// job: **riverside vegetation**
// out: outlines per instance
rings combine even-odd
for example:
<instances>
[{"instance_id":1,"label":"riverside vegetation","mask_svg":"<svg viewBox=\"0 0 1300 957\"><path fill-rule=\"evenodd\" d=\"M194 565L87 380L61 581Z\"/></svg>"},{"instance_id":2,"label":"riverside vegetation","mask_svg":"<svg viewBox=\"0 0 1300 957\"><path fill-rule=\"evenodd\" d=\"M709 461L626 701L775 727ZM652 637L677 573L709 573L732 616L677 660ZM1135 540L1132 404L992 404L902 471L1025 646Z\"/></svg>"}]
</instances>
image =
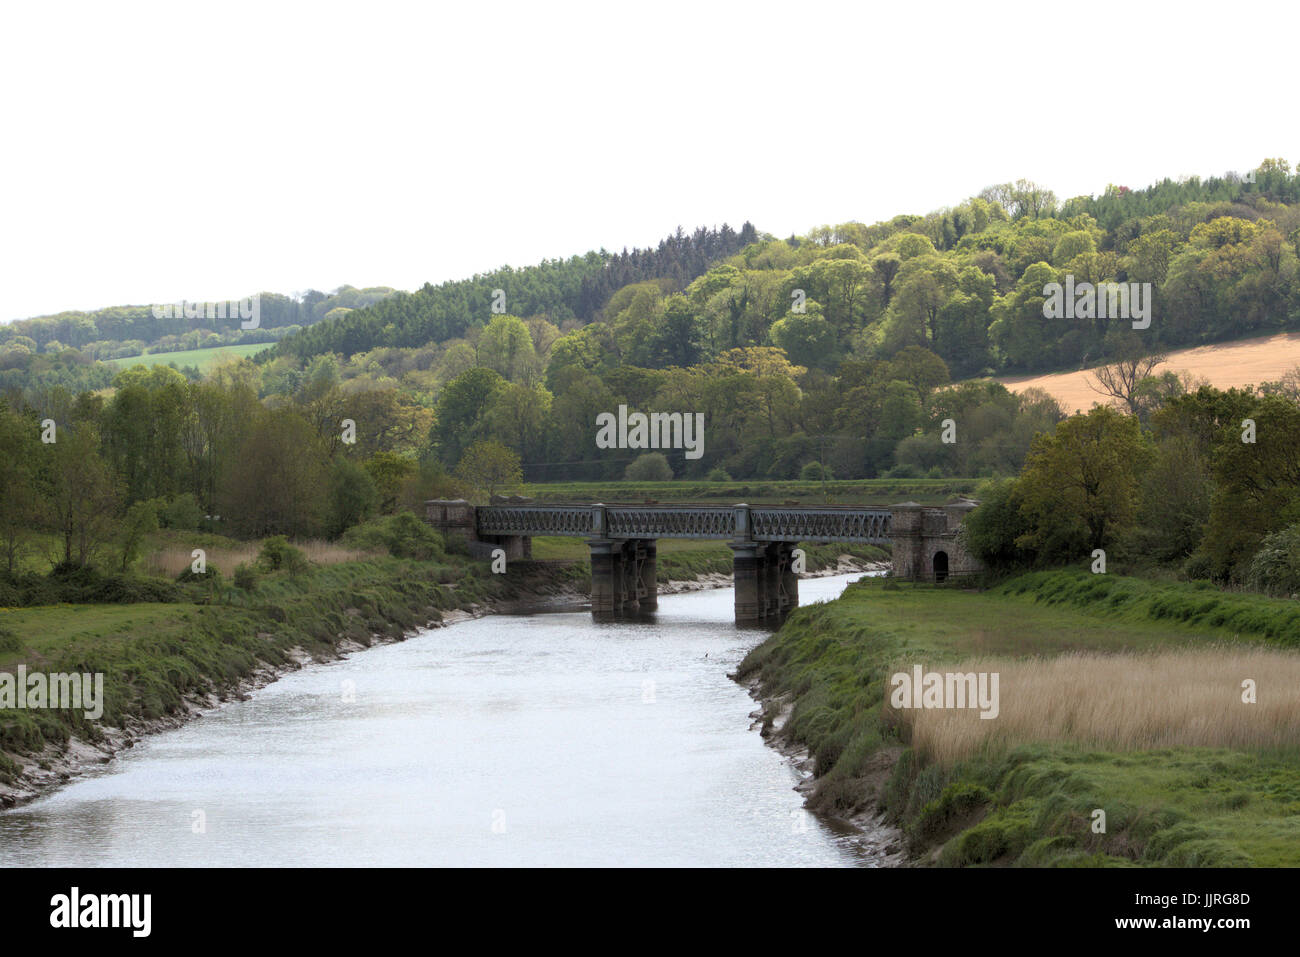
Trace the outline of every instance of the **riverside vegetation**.
<instances>
[{"instance_id":1,"label":"riverside vegetation","mask_svg":"<svg viewBox=\"0 0 1300 957\"><path fill-rule=\"evenodd\" d=\"M1066 865L1295 866L1300 862L1300 666L1300 610L1293 601L1219 591L1207 583L1171 583L1064 570L1024 573L984 591L863 579L836 601L797 609L778 633L750 653L737 677L759 681L769 734L785 704L794 705L780 735L809 749L815 763L814 809L845 816L881 810L905 832L914 860L949 865ZM918 663L950 672L1002 671L1000 718L982 722L974 712L895 710L888 706L889 677ZM1259 682L1259 705L1243 704L1243 678ZM1105 811L1105 834L1092 831L1095 810Z\"/></svg>"}]
</instances>

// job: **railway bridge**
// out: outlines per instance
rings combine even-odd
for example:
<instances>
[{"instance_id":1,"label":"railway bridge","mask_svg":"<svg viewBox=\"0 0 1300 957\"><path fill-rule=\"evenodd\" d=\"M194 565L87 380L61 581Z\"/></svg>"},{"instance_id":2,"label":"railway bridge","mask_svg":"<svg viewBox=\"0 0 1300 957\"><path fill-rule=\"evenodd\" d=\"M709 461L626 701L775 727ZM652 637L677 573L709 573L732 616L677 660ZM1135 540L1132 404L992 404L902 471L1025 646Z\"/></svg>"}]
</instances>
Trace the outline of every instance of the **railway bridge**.
<instances>
[{"instance_id":1,"label":"railway bridge","mask_svg":"<svg viewBox=\"0 0 1300 957\"><path fill-rule=\"evenodd\" d=\"M755 623L781 617L798 604L798 578L793 569L793 552L798 543L866 543L892 546L894 576L939 581L976 570L979 564L963 550L956 531L976 502L964 498L946 506L928 507L911 502L885 507L845 506L774 506L679 504L529 504L526 500L476 507L463 500L426 501L426 520L446 536L463 538L473 555L488 557L494 549L503 548L508 560L530 558L532 536L571 536L584 538L591 551L592 614L599 619L652 610L657 604L656 554L658 538L724 540L733 552L736 623Z\"/></svg>"}]
</instances>

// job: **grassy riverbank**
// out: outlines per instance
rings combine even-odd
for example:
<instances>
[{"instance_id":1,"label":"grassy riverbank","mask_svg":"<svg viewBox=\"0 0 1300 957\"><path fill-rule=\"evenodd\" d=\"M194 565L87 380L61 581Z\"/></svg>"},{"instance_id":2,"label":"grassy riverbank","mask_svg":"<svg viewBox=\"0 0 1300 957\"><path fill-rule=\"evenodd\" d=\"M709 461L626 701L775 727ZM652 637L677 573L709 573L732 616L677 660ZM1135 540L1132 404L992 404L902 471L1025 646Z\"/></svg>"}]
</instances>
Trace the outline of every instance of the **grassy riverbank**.
<instances>
[{"instance_id":1,"label":"grassy riverbank","mask_svg":"<svg viewBox=\"0 0 1300 957\"><path fill-rule=\"evenodd\" d=\"M865 579L834 602L801 608L742 664L738 678L759 680L769 729L784 708L793 705L780 737L807 747L814 757L817 785L810 804L846 816L881 808L904 832L916 858L942 864L1298 865L1300 857L1300 689L1286 677L1297 667L1300 614L1295 602L1219 592L1199 586L1057 571L1023 576L984 593ZM896 710L888 706L890 676L918 664L929 670L1002 672L1000 717L982 721L975 712ZM938 719L963 722L965 750L944 754L932 723ZM1184 656L1189 669L1157 668L1163 683L1153 685L1144 666L1156 652ZM1259 683L1257 704L1243 704L1241 682L1248 677ZM1105 811L1105 833L1093 832L1097 810ZM1118 668L1096 682L1103 661ZM1233 745L1214 746L1227 733ZM1066 716L1053 727L1045 716Z\"/></svg>"},{"instance_id":2,"label":"grassy riverbank","mask_svg":"<svg viewBox=\"0 0 1300 957\"><path fill-rule=\"evenodd\" d=\"M99 722L87 720L81 710L0 710L0 785L17 786L24 764L46 765L73 737L101 747L121 728L145 730L187 711L187 704L235 692L261 671L290 667L304 655L324 661L342 651L371 644L375 636L399 637L414 628L441 621L444 614L502 601L585 589L590 573L582 566L516 562L512 575L492 575L487 564L452 555L437 562L384 557L263 574L252 590L221 588L213 598L194 585L187 588L188 601L45 605L0 609L0 670L12 672L22 663L31 671L104 673L104 714Z\"/></svg>"}]
</instances>

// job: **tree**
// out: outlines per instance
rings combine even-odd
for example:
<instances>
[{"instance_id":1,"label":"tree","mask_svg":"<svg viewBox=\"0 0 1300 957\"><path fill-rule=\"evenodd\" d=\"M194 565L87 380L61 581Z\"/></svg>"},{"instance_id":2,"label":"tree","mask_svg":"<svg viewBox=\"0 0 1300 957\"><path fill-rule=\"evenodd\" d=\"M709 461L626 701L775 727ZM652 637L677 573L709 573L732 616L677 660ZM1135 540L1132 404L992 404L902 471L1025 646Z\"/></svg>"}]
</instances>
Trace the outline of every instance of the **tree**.
<instances>
[{"instance_id":1,"label":"tree","mask_svg":"<svg viewBox=\"0 0 1300 957\"><path fill-rule=\"evenodd\" d=\"M703 356L704 324L690 301L683 295L674 295L663 301L659 329L650 342L650 356L653 367L660 368L671 366L685 367L696 364Z\"/></svg>"},{"instance_id":2,"label":"tree","mask_svg":"<svg viewBox=\"0 0 1300 957\"><path fill-rule=\"evenodd\" d=\"M633 482L661 482L670 481L673 477L673 472L666 456L658 452L653 452L640 455L626 467L624 475L625 480Z\"/></svg>"},{"instance_id":3,"label":"tree","mask_svg":"<svg viewBox=\"0 0 1300 957\"><path fill-rule=\"evenodd\" d=\"M1032 531L1022 509L1022 503L1015 478L988 481L979 487L976 494L980 504L964 520L961 533L964 545L970 553L993 568L1012 566L1027 562L1032 555L1017 543Z\"/></svg>"},{"instance_id":4,"label":"tree","mask_svg":"<svg viewBox=\"0 0 1300 957\"><path fill-rule=\"evenodd\" d=\"M526 324L519 318L509 315L496 315L483 330L477 343L477 359L478 365L492 370L511 382L530 383L538 374L539 366L532 336Z\"/></svg>"},{"instance_id":5,"label":"tree","mask_svg":"<svg viewBox=\"0 0 1300 957\"><path fill-rule=\"evenodd\" d=\"M125 573L139 557L145 537L159 528L158 510L162 500L138 501L130 506L122 523L121 557L120 570Z\"/></svg>"},{"instance_id":6,"label":"tree","mask_svg":"<svg viewBox=\"0 0 1300 957\"><path fill-rule=\"evenodd\" d=\"M435 422L430 432L430 445L442 461L449 466L460 460L479 428L479 420L488 407L493 394L506 384L506 380L494 370L476 367L468 370L449 382L440 396L435 411Z\"/></svg>"},{"instance_id":7,"label":"tree","mask_svg":"<svg viewBox=\"0 0 1300 957\"><path fill-rule=\"evenodd\" d=\"M320 490L326 486L325 452L314 428L292 407L259 410L237 453L238 468L232 469L220 496L220 513L224 525L241 536L256 537L278 534L298 538L319 532L325 502Z\"/></svg>"},{"instance_id":8,"label":"tree","mask_svg":"<svg viewBox=\"0 0 1300 957\"><path fill-rule=\"evenodd\" d=\"M1143 409L1143 392L1141 385L1151 374L1153 370L1168 359L1164 353L1143 353L1141 344L1129 340L1121 348L1120 354L1112 364L1096 369L1092 375L1096 383L1089 386L1097 393L1122 401L1135 416Z\"/></svg>"},{"instance_id":9,"label":"tree","mask_svg":"<svg viewBox=\"0 0 1300 957\"><path fill-rule=\"evenodd\" d=\"M35 418L17 415L0 403L0 555L9 574L15 573L19 558L25 550L38 521L39 509L35 464L41 450Z\"/></svg>"},{"instance_id":10,"label":"tree","mask_svg":"<svg viewBox=\"0 0 1300 957\"><path fill-rule=\"evenodd\" d=\"M1130 527L1137 513L1140 479L1152 454L1136 418L1124 415L1107 406L1096 406L1086 414L1073 416L1058 424L1053 433L1036 436L1016 488L1031 529L1017 538L1017 546L1035 549L1042 558L1072 558L1093 549L1105 548Z\"/></svg>"},{"instance_id":11,"label":"tree","mask_svg":"<svg viewBox=\"0 0 1300 957\"><path fill-rule=\"evenodd\" d=\"M468 448L455 470L456 475L481 492L485 492L489 498L499 490L516 486L523 480L519 457L514 451L493 440L477 441Z\"/></svg>"},{"instance_id":12,"label":"tree","mask_svg":"<svg viewBox=\"0 0 1300 957\"><path fill-rule=\"evenodd\" d=\"M1250 556L1257 550L1263 537L1300 521L1300 430L1300 406L1278 394L1259 397L1242 420L1227 423L1220 433L1211 459L1216 488L1202 550L1212 557L1216 577L1231 575L1244 579ZM1245 441L1245 418L1253 424L1253 441Z\"/></svg>"},{"instance_id":13,"label":"tree","mask_svg":"<svg viewBox=\"0 0 1300 957\"><path fill-rule=\"evenodd\" d=\"M835 333L823 316L820 304L810 300L804 313L788 313L771 326L770 335L773 343L787 354L792 362L805 367L832 370L838 365L839 357Z\"/></svg>"},{"instance_id":14,"label":"tree","mask_svg":"<svg viewBox=\"0 0 1300 957\"><path fill-rule=\"evenodd\" d=\"M339 457L331 466L327 493L328 501L328 533L335 538L349 528L364 521L373 515L379 503L379 493L369 472L362 466L348 459Z\"/></svg>"},{"instance_id":15,"label":"tree","mask_svg":"<svg viewBox=\"0 0 1300 957\"><path fill-rule=\"evenodd\" d=\"M371 456L365 463L365 467L371 478L378 494L378 510L382 513L386 514L395 510L400 492L404 482L416 472L416 462L398 453L381 451Z\"/></svg>"},{"instance_id":16,"label":"tree","mask_svg":"<svg viewBox=\"0 0 1300 957\"><path fill-rule=\"evenodd\" d=\"M61 428L55 443L43 447L48 454L46 509L50 525L62 542L61 564L86 566L110 537L113 516L118 506L120 488L102 454L98 435L89 422L77 422L74 427Z\"/></svg>"}]
</instances>

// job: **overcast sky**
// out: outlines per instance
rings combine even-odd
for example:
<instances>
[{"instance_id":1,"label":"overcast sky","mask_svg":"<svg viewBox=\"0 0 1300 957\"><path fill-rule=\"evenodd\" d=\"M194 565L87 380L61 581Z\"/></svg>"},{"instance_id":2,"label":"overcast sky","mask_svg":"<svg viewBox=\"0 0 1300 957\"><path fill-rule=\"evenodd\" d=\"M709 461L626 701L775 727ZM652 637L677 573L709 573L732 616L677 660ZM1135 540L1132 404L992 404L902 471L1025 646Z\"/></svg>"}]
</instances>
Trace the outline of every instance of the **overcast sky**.
<instances>
[{"instance_id":1,"label":"overcast sky","mask_svg":"<svg viewBox=\"0 0 1300 957\"><path fill-rule=\"evenodd\" d=\"M290 292L349 284L406 288L593 249L652 244L675 228L745 221L782 237L824 223L876 220L955 204L988 184L1026 177L1066 197L1183 174L1208 175L1252 167L1268 155L1300 161L1294 71L1295 1L1190 8L1177 3L968 4L744 3L286 4L260 3L5 4L0 17L0 320L118 304L240 297L258 290Z\"/></svg>"}]
</instances>

